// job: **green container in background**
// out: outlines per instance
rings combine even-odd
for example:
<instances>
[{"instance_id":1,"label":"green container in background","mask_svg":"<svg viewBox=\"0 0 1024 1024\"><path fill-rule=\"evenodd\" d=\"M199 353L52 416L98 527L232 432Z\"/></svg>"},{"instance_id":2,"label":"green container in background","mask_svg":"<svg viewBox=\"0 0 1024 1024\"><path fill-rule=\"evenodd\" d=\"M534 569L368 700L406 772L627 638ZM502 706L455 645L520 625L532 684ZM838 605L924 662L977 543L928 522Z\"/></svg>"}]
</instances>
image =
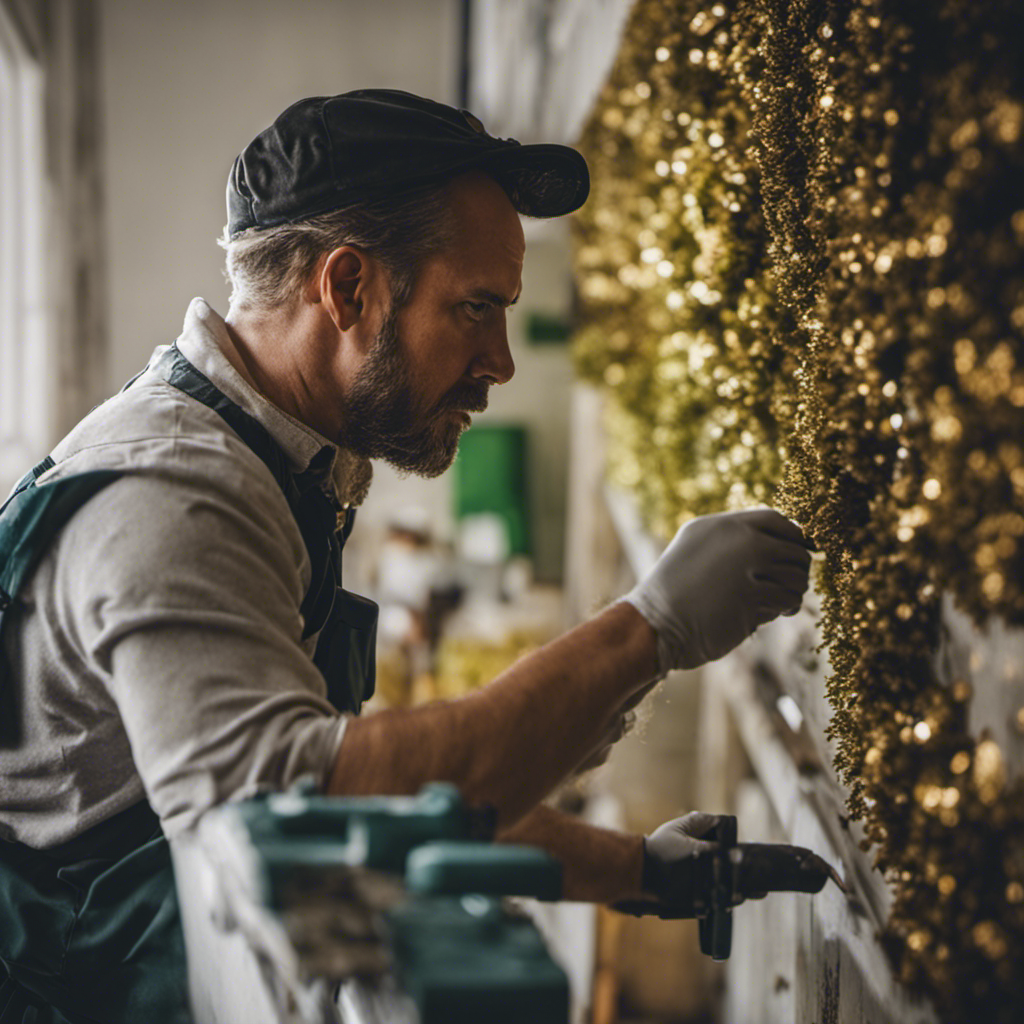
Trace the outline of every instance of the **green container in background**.
<instances>
[{"instance_id":1,"label":"green container in background","mask_svg":"<svg viewBox=\"0 0 1024 1024\"><path fill-rule=\"evenodd\" d=\"M455 515L460 520L467 516L488 513L498 516L504 521L507 529L510 554L530 555L531 538L527 483L528 469L527 433L525 427L513 425L473 426L462 436L454 469Z\"/></svg>"},{"instance_id":2,"label":"green container in background","mask_svg":"<svg viewBox=\"0 0 1024 1024\"><path fill-rule=\"evenodd\" d=\"M570 322L564 317L534 312L527 315L526 326L526 339L529 344L537 346L550 345L568 344L572 331Z\"/></svg>"}]
</instances>

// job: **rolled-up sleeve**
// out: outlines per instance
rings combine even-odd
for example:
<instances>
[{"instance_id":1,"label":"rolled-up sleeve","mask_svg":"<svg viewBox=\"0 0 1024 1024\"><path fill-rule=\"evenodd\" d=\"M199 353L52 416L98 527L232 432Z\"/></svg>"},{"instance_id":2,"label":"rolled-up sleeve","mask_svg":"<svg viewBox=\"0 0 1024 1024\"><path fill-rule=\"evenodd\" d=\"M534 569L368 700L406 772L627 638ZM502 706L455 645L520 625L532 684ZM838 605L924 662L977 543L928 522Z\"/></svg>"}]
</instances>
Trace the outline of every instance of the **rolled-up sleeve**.
<instances>
[{"instance_id":1,"label":"rolled-up sleeve","mask_svg":"<svg viewBox=\"0 0 1024 1024\"><path fill-rule=\"evenodd\" d=\"M281 493L268 474L232 472L216 481L131 473L109 486L79 511L59 538L57 585L67 632L105 681L120 714L146 794L170 836L192 826L209 807L263 789L284 787L305 774L326 781L347 723L326 700L326 685L302 640L301 603L309 570L301 537Z\"/></svg>"}]
</instances>

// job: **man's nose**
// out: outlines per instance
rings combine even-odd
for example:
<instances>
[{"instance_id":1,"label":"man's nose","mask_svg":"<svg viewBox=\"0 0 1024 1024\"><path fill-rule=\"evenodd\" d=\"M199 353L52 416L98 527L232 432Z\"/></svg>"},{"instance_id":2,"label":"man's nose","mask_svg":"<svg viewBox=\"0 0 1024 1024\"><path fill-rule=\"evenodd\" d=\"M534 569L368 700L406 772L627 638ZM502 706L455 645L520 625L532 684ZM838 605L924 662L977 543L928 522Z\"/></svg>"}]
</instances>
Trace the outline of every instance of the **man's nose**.
<instances>
[{"instance_id":1,"label":"man's nose","mask_svg":"<svg viewBox=\"0 0 1024 1024\"><path fill-rule=\"evenodd\" d=\"M506 322L504 316L487 336L487 344L477 356L471 368L471 375L476 378L486 378L497 384L503 384L509 381L515 373L515 367L508 342Z\"/></svg>"}]
</instances>

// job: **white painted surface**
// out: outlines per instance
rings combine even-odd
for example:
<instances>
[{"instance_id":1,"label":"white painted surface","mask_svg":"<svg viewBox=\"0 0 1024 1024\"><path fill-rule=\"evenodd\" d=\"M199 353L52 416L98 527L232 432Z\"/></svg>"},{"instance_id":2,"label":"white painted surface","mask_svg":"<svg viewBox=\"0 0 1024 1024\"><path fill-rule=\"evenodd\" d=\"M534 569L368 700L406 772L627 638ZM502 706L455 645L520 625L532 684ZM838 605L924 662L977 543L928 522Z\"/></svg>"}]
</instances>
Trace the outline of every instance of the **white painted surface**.
<instances>
[{"instance_id":1,"label":"white painted surface","mask_svg":"<svg viewBox=\"0 0 1024 1024\"><path fill-rule=\"evenodd\" d=\"M110 387L116 387L133 374L155 346L177 337L188 300L202 294L222 313L226 311L227 288L222 276L223 253L215 243L225 222L225 184L234 156L284 109L300 98L368 87L397 87L451 103L457 81L458 0L393 0L365 4L350 0L306 0L286 4L273 0L101 0L106 136L107 225L110 263Z\"/></svg>"},{"instance_id":2,"label":"white painted surface","mask_svg":"<svg viewBox=\"0 0 1024 1024\"><path fill-rule=\"evenodd\" d=\"M885 882L858 845L862 834L855 824L846 830L839 820L844 810L842 791L823 766L817 771L800 771L774 717L759 694L751 669L760 644L749 644L732 655L704 668L705 686L723 697L743 747L732 755L749 757L757 781L740 784L734 796L741 841L785 842L813 849L834 867L851 891L847 897L831 881L818 895L782 894L745 904L734 913L734 946L737 955L727 965L727 1019L747 1023L817 1020L829 1024L874 1024L879 1018L902 1024L930 1024L936 1019L928 1005L911 997L895 980L889 963L876 937L888 913L890 898ZM776 1016L783 1006L791 1006L791 1016ZM780 976L790 988L775 984Z\"/></svg>"},{"instance_id":3,"label":"white painted surface","mask_svg":"<svg viewBox=\"0 0 1024 1024\"><path fill-rule=\"evenodd\" d=\"M595 99L617 55L621 34L633 0L474 0L472 46L474 61L472 100L492 134L515 137L521 141L556 141L571 144L577 140ZM518 84L514 92L509 89L510 83Z\"/></svg>"}]
</instances>

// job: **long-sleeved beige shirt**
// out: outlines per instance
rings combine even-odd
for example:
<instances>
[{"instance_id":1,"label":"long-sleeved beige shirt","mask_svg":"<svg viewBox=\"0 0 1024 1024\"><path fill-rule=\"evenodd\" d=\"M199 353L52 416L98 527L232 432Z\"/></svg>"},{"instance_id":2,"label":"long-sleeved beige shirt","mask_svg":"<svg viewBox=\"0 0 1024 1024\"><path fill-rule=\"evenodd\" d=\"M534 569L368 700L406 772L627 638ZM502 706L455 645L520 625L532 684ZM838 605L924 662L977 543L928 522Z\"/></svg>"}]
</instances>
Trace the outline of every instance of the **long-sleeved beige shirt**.
<instances>
[{"instance_id":1,"label":"long-sleeved beige shirt","mask_svg":"<svg viewBox=\"0 0 1024 1024\"><path fill-rule=\"evenodd\" d=\"M193 825L206 809L230 799L287 785L302 776L327 779L347 722L327 701L325 682L312 660L316 636L304 640L300 606L311 574L304 543L283 495L266 466L213 411L166 382L155 370L162 350L158 348L141 378L88 415L52 452L57 464L39 482L100 467L126 471L86 503L57 536L24 589L4 631L3 650L22 716L23 742L16 750L0 750L0 835L37 847L57 845L147 796L170 837ZM232 343L223 320L198 298L190 306L177 347L218 389L266 427L299 473L327 446L332 456L324 486L334 487L341 502L359 503L369 483L369 467L271 404L240 376L225 355Z\"/></svg>"}]
</instances>

